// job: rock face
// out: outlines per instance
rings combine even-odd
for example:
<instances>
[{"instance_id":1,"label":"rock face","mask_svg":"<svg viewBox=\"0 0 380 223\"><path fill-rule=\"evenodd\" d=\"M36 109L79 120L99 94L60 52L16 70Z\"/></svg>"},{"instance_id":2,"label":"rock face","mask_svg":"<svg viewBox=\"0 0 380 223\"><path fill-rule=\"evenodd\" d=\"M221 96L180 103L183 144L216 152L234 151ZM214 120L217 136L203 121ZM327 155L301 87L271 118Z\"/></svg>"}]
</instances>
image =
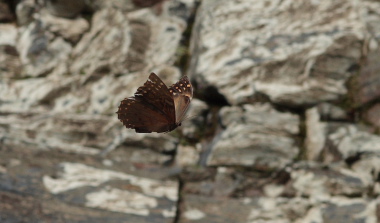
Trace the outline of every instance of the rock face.
<instances>
[{"instance_id":1,"label":"rock face","mask_svg":"<svg viewBox=\"0 0 380 223\"><path fill-rule=\"evenodd\" d=\"M207 164L211 166L228 165L257 166L263 168L282 168L296 158L300 150L296 142L297 135L299 134L299 117L288 113L280 113L276 111L269 105L261 105L253 106L248 104L241 107L226 107L221 110L220 114L221 124L226 128L219 135L217 141L211 147L212 151Z\"/></svg>"},{"instance_id":2,"label":"rock face","mask_svg":"<svg viewBox=\"0 0 380 223\"><path fill-rule=\"evenodd\" d=\"M320 3L309 1L302 4L290 1L280 2L261 1L253 3L248 1L239 3L227 0L222 2L216 1L209 1L200 7L194 29L192 47L193 51L190 70L198 80L217 87L231 104L246 103L254 96L259 93L267 95L271 101L288 106L298 106L302 107L322 101L338 99L347 93L344 84L351 75L357 72L357 67L361 56L362 44L364 37L364 25L358 8L350 1L331 1Z\"/></svg>"},{"instance_id":3,"label":"rock face","mask_svg":"<svg viewBox=\"0 0 380 223\"><path fill-rule=\"evenodd\" d=\"M217 222L380 222L380 105L379 44L380 5L379 1L331 1L242 1L234 0L206 1L187 0L75 1L68 0L50 1L0 1L0 222ZM184 75L189 76L195 88L194 98L183 126L168 134L138 134L120 124L115 113L121 100L132 95L146 80L150 72L156 72L168 86Z\"/></svg>"}]
</instances>

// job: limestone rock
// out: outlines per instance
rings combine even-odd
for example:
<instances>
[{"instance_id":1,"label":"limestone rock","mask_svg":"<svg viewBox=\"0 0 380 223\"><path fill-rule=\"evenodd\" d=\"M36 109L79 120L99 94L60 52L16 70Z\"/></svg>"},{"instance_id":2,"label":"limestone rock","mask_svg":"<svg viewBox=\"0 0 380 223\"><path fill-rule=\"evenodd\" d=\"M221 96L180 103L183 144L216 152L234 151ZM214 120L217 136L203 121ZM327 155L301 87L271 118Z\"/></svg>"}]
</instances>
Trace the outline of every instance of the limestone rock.
<instances>
[{"instance_id":1,"label":"limestone rock","mask_svg":"<svg viewBox=\"0 0 380 223\"><path fill-rule=\"evenodd\" d=\"M378 118L379 78L378 65L380 34L380 3L374 0L300 1L177 0L163 1L118 0L72 1L68 0L0 1L0 67L0 222L137 222L296 222L370 222L379 222L380 216L380 151ZM115 114L121 100L132 95L147 79L150 72L156 72L167 85L175 83L182 75L188 75L194 86L194 98L182 126L167 134L138 134L122 125ZM4 15L15 14L17 19L4 19L3 2L10 8Z\"/></svg>"},{"instance_id":2,"label":"limestone rock","mask_svg":"<svg viewBox=\"0 0 380 223\"><path fill-rule=\"evenodd\" d=\"M320 120L320 116L319 112L317 108L311 108L306 111L305 119L306 117L305 125L306 133L305 144L306 154L306 158L309 160L319 160L321 157L321 153L326 143L326 123L321 122Z\"/></svg>"},{"instance_id":3,"label":"limestone rock","mask_svg":"<svg viewBox=\"0 0 380 223\"><path fill-rule=\"evenodd\" d=\"M29 24L33 21L34 21L33 15L36 10L36 6L35 1L31 0L21 0L23 1L19 1L16 7L17 24L20 26L28 25Z\"/></svg>"},{"instance_id":4,"label":"limestone rock","mask_svg":"<svg viewBox=\"0 0 380 223\"><path fill-rule=\"evenodd\" d=\"M71 19L63 18L54 16L46 12L40 12L42 21L45 25L46 26L46 30L48 30L52 33L53 33L62 37L66 40L72 43L75 43L79 41L82 36L89 28L89 23L84 18L78 17Z\"/></svg>"},{"instance_id":5,"label":"limestone rock","mask_svg":"<svg viewBox=\"0 0 380 223\"><path fill-rule=\"evenodd\" d=\"M51 14L60 17L72 18L76 16L84 9L85 5L85 0L46 0L45 3L47 8Z\"/></svg>"},{"instance_id":6,"label":"limestone rock","mask_svg":"<svg viewBox=\"0 0 380 223\"><path fill-rule=\"evenodd\" d=\"M215 86L221 94L227 98L228 102L235 105L248 102L258 94L264 94L273 102L288 106L304 107L308 105L330 100L336 100L346 94L347 90L344 84L352 74L356 73L361 56L362 42L367 31L358 11L360 6L350 1L330 1L318 3L312 1L308 1L301 4L290 0L285 2L266 2L232 1L209 1L201 4L193 30L192 44L192 61L188 72L196 74L196 78L209 86Z\"/></svg>"},{"instance_id":7,"label":"limestone rock","mask_svg":"<svg viewBox=\"0 0 380 223\"><path fill-rule=\"evenodd\" d=\"M370 46L367 46L369 51L366 56L359 74L353 77L349 84L351 94L349 95L352 101L352 107L355 108L361 107L376 100L380 95L380 78L378 74L379 69L380 69L376 59L380 56L380 49L376 48L371 50Z\"/></svg>"},{"instance_id":8,"label":"limestone rock","mask_svg":"<svg viewBox=\"0 0 380 223\"><path fill-rule=\"evenodd\" d=\"M364 113L364 117L363 118L372 125L378 128L380 128L380 104L376 104L371 107Z\"/></svg>"},{"instance_id":9,"label":"limestone rock","mask_svg":"<svg viewBox=\"0 0 380 223\"><path fill-rule=\"evenodd\" d=\"M289 113L280 113L273 109L270 105L246 105L242 108L237 107L223 108L220 113L222 125L226 128L217 137L212 147L212 151L208 160L208 165L232 165L255 166L260 166L268 168L280 168L293 160L298 154L299 150L296 141L297 135L299 132L299 118Z\"/></svg>"},{"instance_id":10,"label":"limestone rock","mask_svg":"<svg viewBox=\"0 0 380 223\"><path fill-rule=\"evenodd\" d=\"M44 23L40 20L36 20L27 26L21 28L17 45L18 50L20 55L20 59L23 65L23 77L30 77L46 76L50 72L60 63L67 60L72 49L71 45L64 40L65 39L59 37L55 38L53 34L47 31Z\"/></svg>"},{"instance_id":11,"label":"limestone rock","mask_svg":"<svg viewBox=\"0 0 380 223\"><path fill-rule=\"evenodd\" d=\"M359 129L353 125L345 125L347 126L342 126L338 128L327 136L331 146L336 148L340 155L343 160L361 153L378 153L380 149L380 136L368 133L368 132Z\"/></svg>"},{"instance_id":12,"label":"limestone rock","mask_svg":"<svg viewBox=\"0 0 380 223\"><path fill-rule=\"evenodd\" d=\"M183 134L187 137L193 139L201 138L204 132L204 128L209 128L205 126L205 116L209 110L209 108L207 104L195 98L191 101L190 107L188 110L185 120L182 122L181 129Z\"/></svg>"}]
</instances>

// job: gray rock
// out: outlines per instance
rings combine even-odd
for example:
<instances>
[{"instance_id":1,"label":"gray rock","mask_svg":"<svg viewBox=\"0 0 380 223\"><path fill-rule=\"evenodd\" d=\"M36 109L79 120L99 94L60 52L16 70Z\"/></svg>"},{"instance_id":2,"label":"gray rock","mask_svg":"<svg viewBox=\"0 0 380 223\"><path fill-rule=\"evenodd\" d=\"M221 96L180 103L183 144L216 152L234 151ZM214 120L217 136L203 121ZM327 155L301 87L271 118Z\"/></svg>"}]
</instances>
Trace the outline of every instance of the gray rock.
<instances>
[{"instance_id":1,"label":"gray rock","mask_svg":"<svg viewBox=\"0 0 380 223\"><path fill-rule=\"evenodd\" d=\"M378 71L380 3L376 1L237 1L197 1L193 0L149 1L100 0L71 2L67 1L24 1L11 5L17 16L17 23L0 23L0 222L266 222L378 222L380 218L379 183L380 164L378 127L377 123ZM156 72L168 86L186 73L194 84L194 98L182 126L167 134L136 134L133 129L126 129L117 119L116 111L121 100L132 95L146 80L150 72Z\"/></svg>"},{"instance_id":2,"label":"gray rock","mask_svg":"<svg viewBox=\"0 0 380 223\"><path fill-rule=\"evenodd\" d=\"M228 102L235 105L248 102L257 94L266 95L271 101L288 106L305 106L328 100L336 100L348 92L344 84L355 71L353 68L360 62L363 36L356 34L365 32L363 21L359 19L358 11L361 6L345 1L329 1L318 4L311 2L303 4L297 4L290 0L285 3L270 3L242 1L209 1L201 4L193 30L192 45L192 61L188 71L195 74L198 81L203 82L208 86L214 86L227 98ZM345 9L346 13L341 13L338 9Z\"/></svg>"},{"instance_id":3,"label":"gray rock","mask_svg":"<svg viewBox=\"0 0 380 223\"><path fill-rule=\"evenodd\" d=\"M364 183L368 185L368 187L372 189L374 194L378 194L380 191L380 184L378 180L378 178L380 171L380 156L379 154L367 153L368 154L364 154L360 155L358 159L350 165L351 169L356 172L356 174L360 175L360 177Z\"/></svg>"},{"instance_id":4,"label":"gray rock","mask_svg":"<svg viewBox=\"0 0 380 223\"><path fill-rule=\"evenodd\" d=\"M291 194L291 190L296 193L292 196L301 197L309 197L310 199L322 201L323 200L328 200L332 196L348 196L352 197L365 195L372 182L369 182L358 173L346 168L330 166L326 166L315 164L300 163L293 166L291 171L289 171L290 175L290 179L286 184L282 193L285 194ZM290 193L286 191L291 189Z\"/></svg>"},{"instance_id":5,"label":"gray rock","mask_svg":"<svg viewBox=\"0 0 380 223\"><path fill-rule=\"evenodd\" d=\"M181 218L179 222L183 223L190 222L198 222L202 223L211 222L219 223L236 222L248 222L248 218L251 207L243 202L244 200L213 197L209 197L194 195L189 194L184 196L184 209L182 212Z\"/></svg>"},{"instance_id":6,"label":"gray rock","mask_svg":"<svg viewBox=\"0 0 380 223\"><path fill-rule=\"evenodd\" d=\"M366 111L365 110L364 116L363 118L369 123L375 127L378 128L380 128L380 115L379 117L380 111L380 104L376 104L372 106Z\"/></svg>"},{"instance_id":7,"label":"gray rock","mask_svg":"<svg viewBox=\"0 0 380 223\"><path fill-rule=\"evenodd\" d=\"M176 151L175 164L182 167L185 166L189 166L198 164L199 160L199 152L195 147L191 146L185 146L179 145L176 149Z\"/></svg>"},{"instance_id":8,"label":"gray rock","mask_svg":"<svg viewBox=\"0 0 380 223\"><path fill-rule=\"evenodd\" d=\"M11 24L0 24L0 45L3 45L16 46L17 32L17 28L15 25Z\"/></svg>"},{"instance_id":9,"label":"gray rock","mask_svg":"<svg viewBox=\"0 0 380 223\"><path fill-rule=\"evenodd\" d=\"M110 122L107 116L81 115L76 115L72 114L68 115L56 114L35 115L25 113L27 114L13 115L6 116L0 120L2 126L1 131L4 143L11 145L19 145L32 147L36 147L43 150L58 150L63 152L94 155L100 153L100 149L108 147L121 131L127 131L115 120ZM138 135L131 132L135 130L130 130L123 139L127 140L126 145L143 148L149 148L160 152L167 151L173 151L178 140L168 134L163 138L160 134ZM29 117L23 119L24 115ZM121 145L117 143L116 147Z\"/></svg>"},{"instance_id":10,"label":"gray rock","mask_svg":"<svg viewBox=\"0 0 380 223\"><path fill-rule=\"evenodd\" d=\"M334 132L332 132L328 135L328 139L331 143L331 146L336 148L341 156L343 160L361 153L380 153L380 136L368 133L368 132L359 129L353 125L348 125L337 128Z\"/></svg>"},{"instance_id":11,"label":"gray rock","mask_svg":"<svg viewBox=\"0 0 380 223\"><path fill-rule=\"evenodd\" d=\"M353 222L351 223L358 222L377 222L376 215L373 207L375 204L375 202L370 200L357 198L359 199L335 198L337 199L332 199L332 201L324 205L321 205L320 212L321 210L321 215L322 222L334 223L337 222Z\"/></svg>"},{"instance_id":12,"label":"gray rock","mask_svg":"<svg viewBox=\"0 0 380 223\"><path fill-rule=\"evenodd\" d=\"M33 20L34 22L33 14L35 13L36 9L36 5L34 0L22 0L17 4L16 8L17 24L20 26L24 26L30 24Z\"/></svg>"},{"instance_id":13,"label":"gray rock","mask_svg":"<svg viewBox=\"0 0 380 223\"><path fill-rule=\"evenodd\" d=\"M95 13L90 32L83 37L73 51L74 62L71 66L72 73L85 73L90 74L100 67L112 64L109 68L111 73L120 74L137 71L146 70L147 67L153 67L173 61L182 33L186 27L184 21L175 17L159 17L155 15L147 9L137 11L126 14L114 9L106 9Z\"/></svg>"},{"instance_id":14,"label":"gray rock","mask_svg":"<svg viewBox=\"0 0 380 223\"><path fill-rule=\"evenodd\" d=\"M54 15L60 17L73 18L75 17L84 9L85 5L85 0L44 0L46 7L52 15Z\"/></svg>"},{"instance_id":15,"label":"gray rock","mask_svg":"<svg viewBox=\"0 0 380 223\"><path fill-rule=\"evenodd\" d=\"M159 213L162 218L173 218L176 210L175 203L178 198L178 184L174 181L160 181L136 176L124 173L109 170L99 169L81 164L77 163L62 163L61 166L62 171L57 179L46 175L43 178L43 184L50 193L57 195L70 191L71 194L75 194L75 190L80 188L93 187L81 192L81 196L74 199L83 199L83 206L128 214L132 214L146 217L155 213ZM105 182L115 181L126 181L124 184L130 183L124 187L129 189L118 188L113 185L105 186ZM82 203L82 202L73 200L68 203ZM116 186L121 186L122 184L118 182ZM101 185L102 188L94 189Z\"/></svg>"},{"instance_id":16,"label":"gray rock","mask_svg":"<svg viewBox=\"0 0 380 223\"><path fill-rule=\"evenodd\" d=\"M183 187L183 192L185 193L202 195L205 196L226 197L226 198L232 196L236 190L240 189L240 188L243 183L244 178L235 168L218 167L213 175L211 175L207 178L202 179L202 181L191 179L187 179L187 180ZM208 172L214 173L209 170L204 170L204 172ZM199 175L196 172L193 176Z\"/></svg>"},{"instance_id":17,"label":"gray rock","mask_svg":"<svg viewBox=\"0 0 380 223\"><path fill-rule=\"evenodd\" d=\"M191 102L190 107L188 110L185 120L183 121L180 129L185 136L192 139L197 139L201 138L204 131L204 128L208 128L205 126L205 116L209 109L208 105L204 102L194 98Z\"/></svg>"},{"instance_id":18,"label":"gray rock","mask_svg":"<svg viewBox=\"0 0 380 223\"><path fill-rule=\"evenodd\" d=\"M336 121L349 120L349 118L347 112L342 108L330 103L321 103L317 105L318 112L320 115L320 119L326 121Z\"/></svg>"},{"instance_id":19,"label":"gray rock","mask_svg":"<svg viewBox=\"0 0 380 223\"><path fill-rule=\"evenodd\" d=\"M0 122L1 122L1 130L3 143L9 145L14 145L23 146L31 148L37 148L41 150L58 150L63 152L83 154L96 155L99 151L95 148L98 147L106 146L107 141L111 140L110 136L103 133L101 139L94 136L100 136L99 133L104 131L107 132L111 126L106 124L108 120L104 117L98 117L97 121L94 116L78 115L80 116L69 115L69 116L49 114L41 115L37 115L25 113L25 114L3 116Z\"/></svg>"},{"instance_id":20,"label":"gray rock","mask_svg":"<svg viewBox=\"0 0 380 223\"><path fill-rule=\"evenodd\" d=\"M358 75L353 76L352 80L349 83L350 92L353 92L349 96L351 100L351 107L356 108L361 107L378 99L380 95L380 78L378 74L380 68L377 62L377 59L380 55L380 51L377 46L375 49L371 49L370 43L368 43L368 51L364 57L365 59L362 64L360 72ZM377 45L379 43L372 43Z\"/></svg>"},{"instance_id":21,"label":"gray rock","mask_svg":"<svg viewBox=\"0 0 380 223\"><path fill-rule=\"evenodd\" d=\"M75 86L75 82L80 78L76 77L70 77L63 79L57 76L51 76L47 78L23 79L12 81L2 82L2 88L0 89L2 93L0 97L2 101L7 103L0 103L0 107L3 112L25 113L25 111L32 112L44 112L51 111L53 106L64 107L59 111L64 112L68 110L67 108L72 106L81 102L81 98L75 98L71 101L62 102L58 100L55 102L57 98L71 90L71 86Z\"/></svg>"},{"instance_id":22,"label":"gray rock","mask_svg":"<svg viewBox=\"0 0 380 223\"><path fill-rule=\"evenodd\" d=\"M66 40L72 43L74 43L78 42L84 33L89 29L89 25L88 21L83 18L79 17L72 19L63 18L54 16L43 11L41 11L40 14L42 22L45 24L47 30L53 33L62 37Z\"/></svg>"},{"instance_id":23,"label":"gray rock","mask_svg":"<svg viewBox=\"0 0 380 223\"><path fill-rule=\"evenodd\" d=\"M54 35L46 30L46 24L39 20L35 20L35 21L26 26L20 28L20 33L17 44L17 48L20 54L20 59L23 65L23 77L31 77L44 76L51 71L60 63L67 60L72 49L71 45L69 43L65 42L63 38L58 37L54 39Z\"/></svg>"},{"instance_id":24,"label":"gray rock","mask_svg":"<svg viewBox=\"0 0 380 223\"><path fill-rule=\"evenodd\" d=\"M220 223L229 222L282 222L286 223L297 222L304 222L308 223L317 222L376 222L376 215L373 207L377 201L359 198L355 199L351 199L339 197L335 197L328 201L314 201L303 198L294 198L296 199L282 198L256 197L252 198L239 198L241 199L231 198L207 197L196 195L184 195L184 209L181 217L180 222L216 222Z\"/></svg>"},{"instance_id":25,"label":"gray rock","mask_svg":"<svg viewBox=\"0 0 380 223\"><path fill-rule=\"evenodd\" d=\"M122 11L129 12L127 11L132 11L134 8L133 2L130 0L127 1L123 0L94 0L88 1L86 0L85 3L85 10L88 11L94 12L106 8L116 8Z\"/></svg>"},{"instance_id":26,"label":"gray rock","mask_svg":"<svg viewBox=\"0 0 380 223\"><path fill-rule=\"evenodd\" d=\"M268 104L264 105L245 105L241 108L237 107L223 108L220 113L222 125L226 128L217 137L212 147L212 151L207 163L209 165L232 165L255 166L261 166L269 168L281 168L295 158L298 154L299 150L296 141L296 136L299 132L299 120L298 116L287 113L281 113L276 111Z\"/></svg>"},{"instance_id":27,"label":"gray rock","mask_svg":"<svg viewBox=\"0 0 380 223\"><path fill-rule=\"evenodd\" d=\"M321 157L321 153L326 143L326 123L321 122L320 119L320 114L317 108L314 107L307 110L306 109L305 122L306 137L305 140L305 148L306 152L305 152L307 160L319 160Z\"/></svg>"},{"instance_id":28,"label":"gray rock","mask_svg":"<svg viewBox=\"0 0 380 223\"><path fill-rule=\"evenodd\" d=\"M97 69L108 65L105 69L109 69L108 73L122 73L127 72L127 61L129 48L131 43L130 30L128 19L126 15L119 11L114 9L104 9L94 14L91 23L91 30L85 34L79 43L75 47L72 52L73 63L70 64L70 72L74 74L82 74L93 75Z\"/></svg>"},{"instance_id":29,"label":"gray rock","mask_svg":"<svg viewBox=\"0 0 380 223\"><path fill-rule=\"evenodd\" d=\"M125 164L117 163L110 168L102 165L95 159L69 154L62 154L51 152L38 152L22 147L13 146L11 151L2 146L1 155L1 166L4 171L0 173L0 196L2 201L0 207L2 221L11 222L30 221L39 222L43 221L66 222L121 222L125 221L142 222L172 222L175 214L178 191L178 186L176 181L151 178L139 176L125 168ZM16 215L12 208L21 208ZM84 159L93 165L86 165L82 163ZM71 160L71 162L58 162L60 160Z\"/></svg>"},{"instance_id":30,"label":"gray rock","mask_svg":"<svg viewBox=\"0 0 380 223\"><path fill-rule=\"evenodd\" d=\"M2 74L0 76L4 78L16 78L20 73L22 69L21 68L21 63L19 59L19 55L17 50L14 46L6 45L0 45L0 69L2 70Z\"/></svg>"},{"instance_id":31,"label":"gray rock","mask_svg":"<svg viewBox=\"0 0 380 223\"><path fill-rule=\"evenodd\" d=\"M186 195L184 198L184 210L180 222L214 222L218 223L237 222L295 222L298 220L302 220L302 218L307 212L308 206L311 203L305 199L300 198L298 199L288 199L284 198L280 199L260 197L258 198L239 198L241 199L231 198L208 197L193 195Z\"/></svg>"}]
</instances>

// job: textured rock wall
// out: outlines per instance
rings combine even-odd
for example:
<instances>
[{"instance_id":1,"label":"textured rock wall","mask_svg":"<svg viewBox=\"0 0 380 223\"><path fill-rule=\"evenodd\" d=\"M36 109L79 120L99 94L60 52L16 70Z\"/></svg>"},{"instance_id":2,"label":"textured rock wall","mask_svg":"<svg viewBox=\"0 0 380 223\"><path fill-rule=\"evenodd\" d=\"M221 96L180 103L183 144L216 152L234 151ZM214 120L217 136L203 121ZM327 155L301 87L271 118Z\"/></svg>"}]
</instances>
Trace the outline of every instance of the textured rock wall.
<instances>
[{"instance_id":1,"label":"textured rock wall","mask_svg":"<svg viewBox=\"0 0 380 223\"><path fill-rule=\"evenodd\" d=\"M75 1L71 0L45 1L22 0L17 2L0 0L0 222L258 222L380 222L380 85L379 65L380 2L372 0L285 1L191 0L117 0ZM186 73L191 79L196 91L187 119L180 128L168 134L139 134L122 126L115 113L121 100L133 94L146 80L150 72L155 72L169 85Z\"/></svg>"}]
</instances>

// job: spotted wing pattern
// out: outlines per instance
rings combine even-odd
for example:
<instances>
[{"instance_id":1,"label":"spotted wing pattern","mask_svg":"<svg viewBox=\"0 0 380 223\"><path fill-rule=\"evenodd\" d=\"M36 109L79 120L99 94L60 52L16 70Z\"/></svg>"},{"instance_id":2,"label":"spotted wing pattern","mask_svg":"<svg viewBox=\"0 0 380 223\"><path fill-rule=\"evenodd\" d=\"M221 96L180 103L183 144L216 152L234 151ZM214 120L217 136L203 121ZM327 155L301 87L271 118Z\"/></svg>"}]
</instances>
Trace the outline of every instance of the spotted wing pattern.
<instances>
[{"instance_id":1,"label":"spotted wing pattern","mask_svg":"<svg viewBox=\"0 0 380 223\"><path fill-rule=\"evenodd\" d=\"M187 76L184 76L176 83L169 87L169 91L173 96L175 108L175 121L178 125L179 124L184 120L185 116L185 114L188 108L193 96L193 88L189 79Z\"/></svg>"}]
</instances>

